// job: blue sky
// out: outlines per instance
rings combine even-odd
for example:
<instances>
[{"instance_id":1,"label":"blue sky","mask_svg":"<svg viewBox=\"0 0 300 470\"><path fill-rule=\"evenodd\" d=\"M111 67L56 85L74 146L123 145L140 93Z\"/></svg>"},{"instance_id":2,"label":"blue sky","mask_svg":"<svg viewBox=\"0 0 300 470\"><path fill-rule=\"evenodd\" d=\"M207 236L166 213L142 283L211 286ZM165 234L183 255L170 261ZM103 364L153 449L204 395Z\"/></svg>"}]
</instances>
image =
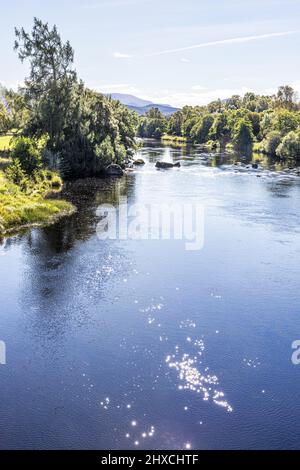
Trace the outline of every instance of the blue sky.
<instances>
[{"instance_id":1,"label":"blue sky","mask_svg":"<svg viewBox=\"0 0 300 470\"><path fill-rule=\"evenodd\" d=\"M69 39L75 50L75 58L78 74L87 85L99 91L129 93L154 101L179 106L186 104L204 104L218 97L224 98L234 93L242 94L251 90L262 93L272 93L280 84L291 84L300 91L300 0L86 0L54 0L50 1L26 0L0 0L1 9L0 50L1 60L0 83L14 87L23 80L28 68L19 62L13 50L14 26L24 26L26 30L31 28L33 16L57 25L63 39Z\"/></svg>"}]
</instances>

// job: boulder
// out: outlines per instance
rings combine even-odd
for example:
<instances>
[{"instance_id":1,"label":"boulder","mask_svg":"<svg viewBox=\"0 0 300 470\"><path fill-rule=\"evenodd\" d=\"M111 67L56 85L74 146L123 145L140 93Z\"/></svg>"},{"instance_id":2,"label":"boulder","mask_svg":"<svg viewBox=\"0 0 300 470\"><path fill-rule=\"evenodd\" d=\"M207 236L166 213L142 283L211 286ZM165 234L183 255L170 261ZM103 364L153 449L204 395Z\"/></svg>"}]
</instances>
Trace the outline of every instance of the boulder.
<instances>
[{"instance_id":1,"label":"boulder","mask_svg":"<svg viewBox=\"0 0 300 470\"><path fill-rule=\"evenodd\" d=\"M140 158L140 159L135 160L133 163L135 165L144 165L145 163L145 161L144 160Z\"/></svg>"},{"instance_id":2,"label":"boulder","mask_svg":"<svg viewBox=\"0 0 300 470\"><path fill-rule=\"evenodd\" d=\"M115 164L111 164L106 168L105 172L107 176L112 176L119 177L123 176L124 172L122 168L119 165Z\"/></svg>"},{"instance_id":3,"label":"boulder","mask_svg":"<svg viewBox=\"0 0 300 470\"><path fill-rule=\"evenodd\" d=\"M254 169L258 169L258 165L259 164L255 163L253 164L252 165L253 170Z\"/></svg>"},{"instance_id":4,"label":"boulder","mask_svg":"<svg viewBox=\"0 0 300 470\"><path fill-rule=\"evenodd\" d=\"M174 163L164 162L156 162L156 168L163 169L167 169L177 167L181 167L180 162L173 164Z\"/></svg>"}]
</instances>

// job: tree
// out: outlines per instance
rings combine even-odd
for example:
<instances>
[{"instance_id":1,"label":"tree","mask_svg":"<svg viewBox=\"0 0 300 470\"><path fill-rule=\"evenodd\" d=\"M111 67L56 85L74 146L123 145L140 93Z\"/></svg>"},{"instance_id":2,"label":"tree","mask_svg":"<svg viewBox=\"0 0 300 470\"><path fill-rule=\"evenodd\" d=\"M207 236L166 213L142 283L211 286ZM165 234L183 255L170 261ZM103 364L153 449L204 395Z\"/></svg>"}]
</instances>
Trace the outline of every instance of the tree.
<instances>
[{"instance_id":1,"label":"tree","mask_svg":"<svg viewBox=\"0 0 300 470\"><path fill-rule=\"evenodd\" d=\"M277 155L282 158L291 158L299 160L300 158L300 130L299 128L296 132L292 131L289 133L284 137L282 142L277 149Z\"/></svg>"},{"instance_id":2,"label":"tree","mask_svg":"<svg viewBox=\"0 0 300 470\"><path fill-rule=\"evenodd\" d=\"M214 118L211 114L207 114L200 119L198 121L192 129L191 132L191 136L192 140L198 143L204 143L208 141L209 137L209 133L212 126L214 122Z\"/></svg>"},{"instance_id":3,"label":"tree","mask_svg":"<svg viewBox=\"0 0 300 470\"><path fill-rule=\"evenodd\" d=\"M9 116L7 110L5 106L1 101L1 97L0 100L0 134L6 133L9 127Z\"/></svg>"},{"instance_id":4,"label":"tree","mask_svg":"<svg viewBox=\"0 0 300 470\"><path fill-rule=\"evenodd\" d=\"M213 140L217 140L220 142L221 146L225 146L228 142L230 139L230 128L228 120L228 114L225 112L221 113L223 114L219 114L215 117L214 122L210 130L210 136Z\"/></svg>"},{"instance_id":5,"label":"tree","mask_svg":"<svg viewBox=\"0 0 300 470\"><path fill-rule=\"evenodd\" d=\"M29 108L26 102L26 99L23 91L20 88L17 92L11 89L3 89L3 96L9 111L9 129L22 130L25 128L29 118Z\"/></svg>"},{"instance_id":6,"label":"tree","mask_svg":"<svg viewBox=\"0 0 300 470\"><path fill-rule=\"evenodd\" d=\"M134 112L130 111L127 107L123 106L119 101L110 100L111 106L112 104L113 113L117 121L119 130L120 138L120 143L128 150L136 147L135 138L137 130L138 124L138 115Z\"/></svg>"},{"instance_id":7,"label":"tree","mask_svg":"<svg viewBox=\"0 0 300 470\"><path fill-rule=\"evenodd\" d=\"M268 134L268 135L265 141L264 142L264 150L268 155L275 156L279 145L280 145L282 139L281 135L279 131L273 131Z\"/></svg>"},{"instance_id":8,"label":"tree","mask_svg":"<svg viewBox=\"0 0 300 470\"><path fill-rule=\"evenodd\" d=\"M24 135L37 138L43 135L48 135L46 154L48 162L52 162L53 166L58 166L65 178L92 176L100 175L108 164L113 162L122 164L128 150L135 145L135 136L136 116L120 104L100 94L86 88L82 81L78 81L76 73L73 67L74 52L69 42L63 43L56 27L50 28L48 24L35 18L32 33L27 33L24 29L16 30L16 39L15 47L22 61L28 59L30 63L30 76L26 79L24 96L30 111L29 119L23 131Z\"/></svg>"},{"instance_id":9,"label":"tree","mask_svg":"<svg viewBox=\"0 0 300 470\"><path fill-rule=\"evenodd\" d=\"M144 137L160 139L165 132L167 128L167 120L158 108L151 108L145 115L141 120L138 130L138 136Z\"/></svg>"},{"instance_id":10,"label":"tree","mask_svg":"<svg viewBox=\"0 0 300 470\"><path fill-rule=\"evenodd\" d=\"M119 130L118 121L114 115L112 103L104 96L86 88L81 83L74 91L74 101L68 121L68 125L65 129L64 138L64 144L61 149L61 161L60 166L63 176L68 179L77 177L98 176L103 172L108 163L122 163L120 157L124 155L124 152L119 150L123 147L126 154L125 147L122 145Z\"/></svg>"},{"instance_id":11,"label":"tree","mask_svg":"<svg viewBox=\"0 0 300 470\"><path fill-rule=\"evenodd\" d=\"M162 120L164 119L164 115L163 114L159 109L160 108L153 107L148 111L146 112L145 117L149 119L157 119Z\"/></svg>"},{"instance_id":12,"label":"tree","mask_svg":"<svg viewBox=\"0 0 300 470\"><path fill-rule=\"evenodd\" d=\"M226 109L229 109L236 110L240 108L241 108L242 104L242 100L240 96L238 95L233 95L232 97L227 99L226 102L226 106L225 104Z\"/></svg>"},{"instance_id":13,"label":"tree","mask_svg":"<svg viewBox=\"0 0 300 470\"><path fill-rule=\"evenodd\" d=\"M167 132L171 135L181 136L182 134L183 117L183 113L180 111L176 111L170 118L168 124Z\"/></svg>"},{"instance_id":14,"label":"tree","mask_svg":"<svg viewBox=\"0 0 300 470\"><path fill-rule=\"evenodd\" d=\"M54 151L59 151L63 137L63 133L67 120L71 100L72 90L77 81L76 73L73 68L74 52L69 42L63 43L55 25L51 30L48 23L44 23L40 20L34 17L34 26L31 34L27 33L23 28L15 30L16 37L15 48L21 61L30 60L30 75L25 81L25 89L26 97L33 111L30 129L40 135L46 133L50 136L48 144Z\"/></svg>"},{"instance_id":15,"label":"tree","mask_svg":"<svg viewBox=\"0 0 300 470\"><path fill-rule=\"evenodd\" d=\"M295 109L295 103L297 99L297 94L294 89L290 86L286 85L287 86L280 86L277 93L276 100L278 105L289 110Z\"/></svg>"},{"instance_id":16,"label":"tree","mask_svg":"<svg viewBox=\"0 0 300 470\"><path fill-rule=\"evenodd\" d=\"M290 132L296 130L298 127L300 123L300 119L299 115L294 112L289 111L285 110L280 110L275 114L273 123L274 129L278 130L281 134L283 136L284 136Z\"/></svg>"},{"instance_id":17,"label":"tree","mask_svg":"<svg viewBox=\"0 0 300 470\"><path fill-rule=\"evenodd\" d=\"M26 137L19 137L14 143L12 154L13 160L17 161L23 171L29 176L30 176L36 171L42 168L42 152L45 147L46 140L44 139L37 140Z\"/></svg>"},{"instance_id":18,"label":"tree","mask_svg":"<svg viewBox=\"0 0 300 470\"><path fill-rule=\"evenodd\" d=\"M232 135L232 139L234 146L236 150L241 151L248 152L252 150L252 146L254 138L252 130L252 125L248 120L244 119L239 119L235 125Z\"/></svg>"}]
</instances>

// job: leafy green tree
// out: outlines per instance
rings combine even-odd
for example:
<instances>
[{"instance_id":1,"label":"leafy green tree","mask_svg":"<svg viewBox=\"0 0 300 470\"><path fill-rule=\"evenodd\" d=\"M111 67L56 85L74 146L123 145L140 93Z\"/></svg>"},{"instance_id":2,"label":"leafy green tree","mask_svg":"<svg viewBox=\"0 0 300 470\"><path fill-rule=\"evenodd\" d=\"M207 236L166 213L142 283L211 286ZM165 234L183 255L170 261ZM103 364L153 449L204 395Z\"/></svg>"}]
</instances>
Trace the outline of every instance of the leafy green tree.
<instances>
[{"instance_id":1,"label":"leafy green tree","mask_svg":"<svg viewBox=\"0 0 300 470\"><path fill-rule=\"evenodd\" d=\"M214 122L214 118L212 114L208 114L199 119L198 121L192 129L191 132L191 139L197 143L204 143L208 141L209 139L209 134L212 126Z\"/></svg>"},{"instance_id":2,"label":"leafy green tree","mask_svg":"<svg viewBox=\"0 0 300 470\"><path fill-rule=\"evenodd\" d=\"M238 95L233 95L231 98L227 99L225 104L225 108L229 110L236 110L241 108L242 106L242 100L240 96Z\"/></svg>"},{"instance_id":3,"label":"leafy green tree","mask_svg":"<svg viewBox=\"0 0 300 470\"><path fill-rule=\"evenodd\" d=\"M27 137L19 137L14 142L12 154L13 160L18 162L22 170L30 177L35 171L42 169L42 152L45 147L46 139L42 139L38 140Z\"/></svg>"},{"instance_id":4,"label":"leafy green tree","mask_svg":"<svg viewBox=\"0 0 300 470\"><path fill-rule=\"evenodd\" d=\"M184 137L190 138L191 136L191 132L194 126L199 122L200 118L197 116L192 116L194 117L190 117L183 121L182 128L182 133Z\"/></svg>"},{"instance_id":5,"label":"leafy green tree","mask_svg":"<svg viewBox=\"0 0 300 470\"><path fill-rule=\"evenodd\" d=\"M48 24L35 18L32 33L28 33L23 29L16 29L16 42L15 47L22 61L29 60L30 64L30 75L26 82L24 96L30 111L28 122L23 132L27 136L39 137L45 134L49 137L47 143L47 162L55 162L55 167L58 165L64 177L69 178L101 175L106 165L113 162L122 164L128 150L135 145L135 134L137 122L137 117L119 103L91 90L87 89L81 81L78 82L76 73L73 67L74 52L69 42L63 43L56 27L50 28Z\"/></svg>"},{"instance_id":6,"label":"leafy green tree","mask_svg":"<svg viewBox=\"0 0 300 470\"><path fill-rule=\"evenodd\" d=\"M282 140L281 132L277 131L273 131L268 134L268 135L264 142L264 150L268 155L275 156L278 148Z\"/></svg>"},{"instance_id":7,"label":"leafy green tree","mask_svg":"<svg viewBox=\"0 0 300 470\"><path fill-rule=\"evenodd\" d=\"M183 113L180 111L173 113L168 122L167 132L171 135L180 136L182 135L183 117Z\"/></svg>"},{"instance_id":8,"label":"leafy green tree","mask_svg":"<svg viewBox=\"0 0 300 470\"><path fill-rule=\"evenodd\" d=\"M1 97L0 100L0 134L6 133L9 127L9 116L7 111L4 105L1 101Z\"/></svg>"},{"instance_id":9,"label":"leafy green tree","mask_svg":"<svg viewBox=\"0 0 300 470\"><path fill-rule=\"evenodd\" d=\"M283 139L276 152L279 157L284 158L290 158L298 160L300 160L300 129L296 130L298 131L292 131L287 134Z\"/></svg>"},{"instance_id":10,"label":"leafy green tree","mask_svg":"<svg viewBox=\"0 0 300 470\"><path fill-rule=\"evenodd\" d=\"M224 111L224 106L221 100L219 99L208 104L207 109L209 113L220 113Z\"/></svg>"},{"instance_id":11,"label":"leafy green tree","mask_svg":"<svg viewBox=\"0 0 300 470\"><path fill-rule=\"evenodd\" d=\"M150 110L146 112L145 117L148 119L154 119L163 120L165 119L163 113L157 108L154 107L150 109Z\"/></svg>"},{"instance_id":12,"label":"leafy green tree","mask_svg":"<svg viewBox=\"0 0 300 470\"><path fill-rule=\"evenodd\" d=\"M118 121L114 115L112 103L107 98L100 94L86 88L81 84L75 89L74 105L70 114L69 120L69 124L65 129L65 136L63 145L60 152L60 168L64 178L70 178L92 176L98 176L104 171L107 161L117 163L116 149L116 145L121 145ZM108 149L111 145L112 150ZM100 146L105 141L106 143Z\"/></svg>"},{"instance_id":13,"label":"leafy green tree","mask_svg":"<svg viewBox=\"0 0 300 470\"><path fill-rule=\"evenodd\" d=\"M167 121L165 117L158 108L152 108L147 112L143 118L141 118L141 122L138 129L139 133L138 135L142 137L154 138L159 139L166 132L167 126Z\"/></svg>"},{"instance_id":14,"label":"leafy green tree","mask_svg":"<svg viewBox=\"0 0 300 470\"><path fill-rule=\"evenodd\" d=\"M21 61L29 60L30 64L30 75L25 81L25 94L32 111L32 121L28 131L42 135L46 132L49 136L49 140L48 144L53 151L59 151L64 137L64 129L66 125L68 117L68 110L71 104L72 90L77 81L76 73L73 68L74 54L73 50L69 42L63 43L55 25L51 30L48 23L44 23L40 20L34 17L34 26L31 34L26 32L23 28L15 30L16 37L15 48Z\"/></svg>"},{"instance_id":15,"label":"leafy green tree","mask_svg":"<svg viewBox=\"0 0 300 470\"><path fill-rule=\"evenodd\" d=\"M6 103L9 110L9 130L17 130L19 131L24 129L29 119L29 108L26 102L24 93L20 88L17 92L11 89L3 89L3 95Z\"/></svg>"},{"instance_id":16,"label":"leafy green tree","mask_svg":"<svg viewBox=\"0 0 300 470\"><path fill-rule=\"evenodd\" d=\"M287 85L283 86L280 86L278 90L276 98L276 102L278 106L288 109L286 110L291 110L295 109L296 99L297 101L297 95L295 91L291 86Z\"/></svg>"},{"instance_id":17,"label":"leafy green tree","mask_svg":"<svg viewBox=\"0 0 300 470\"><path fill-rule=\"evenodd\" d=\"M232 140L235 148L239 151L249 152L252 148L254 138L252 128L251 122L245 119L240 119L236 123L232 133Z\"/></svg>"},{"instance_id":18,"label":"leafy green tree","mask_svg":"<svg viewBox=\"0 0 300 470\"><path fill-rule=\"evenodd\" d=\"M214 140L216 140L220 142L221 146L224 146L229 142L230 138L231 131L228 120L229 116L226 112L221 113L223 114L219 114L215 116L214 122L210 130L209 137Z\"/></svg>"},{"instance_id":19,"label":"leafy green tree","mask_svg":"<svg viewBox=\"0 0 300 470\"><path fill-rule=\"evenodd\" d=\"M257 112L249 112L247 116L252 126L252 130L255 137L258 138L260 135L260 114Z\"/></svg>"},{"instance_id":20,"label":"leafy green tree","mask_svg":"<svg viewBox=\"0 0 300 470\"><path fill-rule=\"evenodd\" d=\"M110 100L114 116L117 120L120 138L120 142L125 148L127 150L135 148L136 144L135 139L137 131L138 123L138 115L134 112L131 111L120 103L120 101Z\"/></svg>"},{"instance_id":21,"label":"leafy green tree","mask_svg":"<svg viewBox=\"0 0 300 470\"><path fill-rule=\"evenodd\" d=\"M300 124L300 121L299 114L297 113L285 110L281 110L276 113L275 114L273 123L274 129L278 130L281 134L283 136L284 136L290 132L296 130Z\"/></svg>"}]
</instances>

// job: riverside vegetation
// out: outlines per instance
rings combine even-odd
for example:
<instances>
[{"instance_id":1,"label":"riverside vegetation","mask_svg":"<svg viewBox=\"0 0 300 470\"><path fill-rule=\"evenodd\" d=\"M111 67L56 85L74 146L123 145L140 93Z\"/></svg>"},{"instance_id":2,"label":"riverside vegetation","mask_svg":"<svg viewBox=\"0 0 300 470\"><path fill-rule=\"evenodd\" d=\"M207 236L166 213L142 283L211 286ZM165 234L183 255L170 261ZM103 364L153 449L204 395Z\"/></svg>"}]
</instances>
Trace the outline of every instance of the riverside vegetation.
<instances>
[{"instance_id":1,"label":"riverside vegetation","mask_svg":"<svg viewBox=\"0 0 300 470\"><path fill-rule=\"evenodd\" d=\"M213 149L230 149L250 153L254 150L277 158L300 160L300 106L297 100L297 94L291 86L281 86L276 95L268 96L262 96L251 93L247 93L242 97L234 94L230 99L213 101L206 106L186 106L167 119L157 108L149 111L140 121L138 131L140 137L158 138L178 144L184 144L188 142L205 145Z\"/></svg>"},{"instance_id":2,"label":"riverside vegetation","mask_svg":"<svg viewBox=\"0 0 300 470\"><path fill-rule=\"evenodd\" d=\"M61 215L70 213L76 209L69 203L48 198L52 193L61 190L63 180L111 174L121 174L137 145L135 140L136 136L161 139L182 146L189 142L204 145L212 149L232 149L244 153L260 152L283 159L300 160L300 108L295 91L289 86L281 86L275 96L262 96L247 92L244 97L234 95L230 99L213 101L206 106L187 106L167 118L156 108L150 109L144 117L139 117L119 102L87 88L77 75L74 65L74 52L69 42L63 43L56 27L51 27L35 17L32 33L28 33L23 28L15 30L16 37L15 48L21 61L29 61L30 75L25 79L24 86L17 91L0 87L0 235L21 226L50 221Z\"/></svg>"},{"instance_id":3,"label":"riverside vegetation","mask_svg":"<svg viewBox=\"0 0 300 470\"><path fill-rule=\"evenodd\" d=\"M136 127L138 123L137 116L119 103L87 88L78 77L73 65L74 59L74 52L69 42L63 43L56 27L51 27L35 17L32 33L28 33L23 28L15 30L16 37L15 48L21 61L30 61L30 74L23 87L17 91L0 88L0 235L17 227L35 223L52 221L54 217L72 212L75 207L64 201L48 199L49 194L60 189L64 179L102 175L110 164L125 165L127 157L135 147Z\"/></svg>"}]
</instances>

